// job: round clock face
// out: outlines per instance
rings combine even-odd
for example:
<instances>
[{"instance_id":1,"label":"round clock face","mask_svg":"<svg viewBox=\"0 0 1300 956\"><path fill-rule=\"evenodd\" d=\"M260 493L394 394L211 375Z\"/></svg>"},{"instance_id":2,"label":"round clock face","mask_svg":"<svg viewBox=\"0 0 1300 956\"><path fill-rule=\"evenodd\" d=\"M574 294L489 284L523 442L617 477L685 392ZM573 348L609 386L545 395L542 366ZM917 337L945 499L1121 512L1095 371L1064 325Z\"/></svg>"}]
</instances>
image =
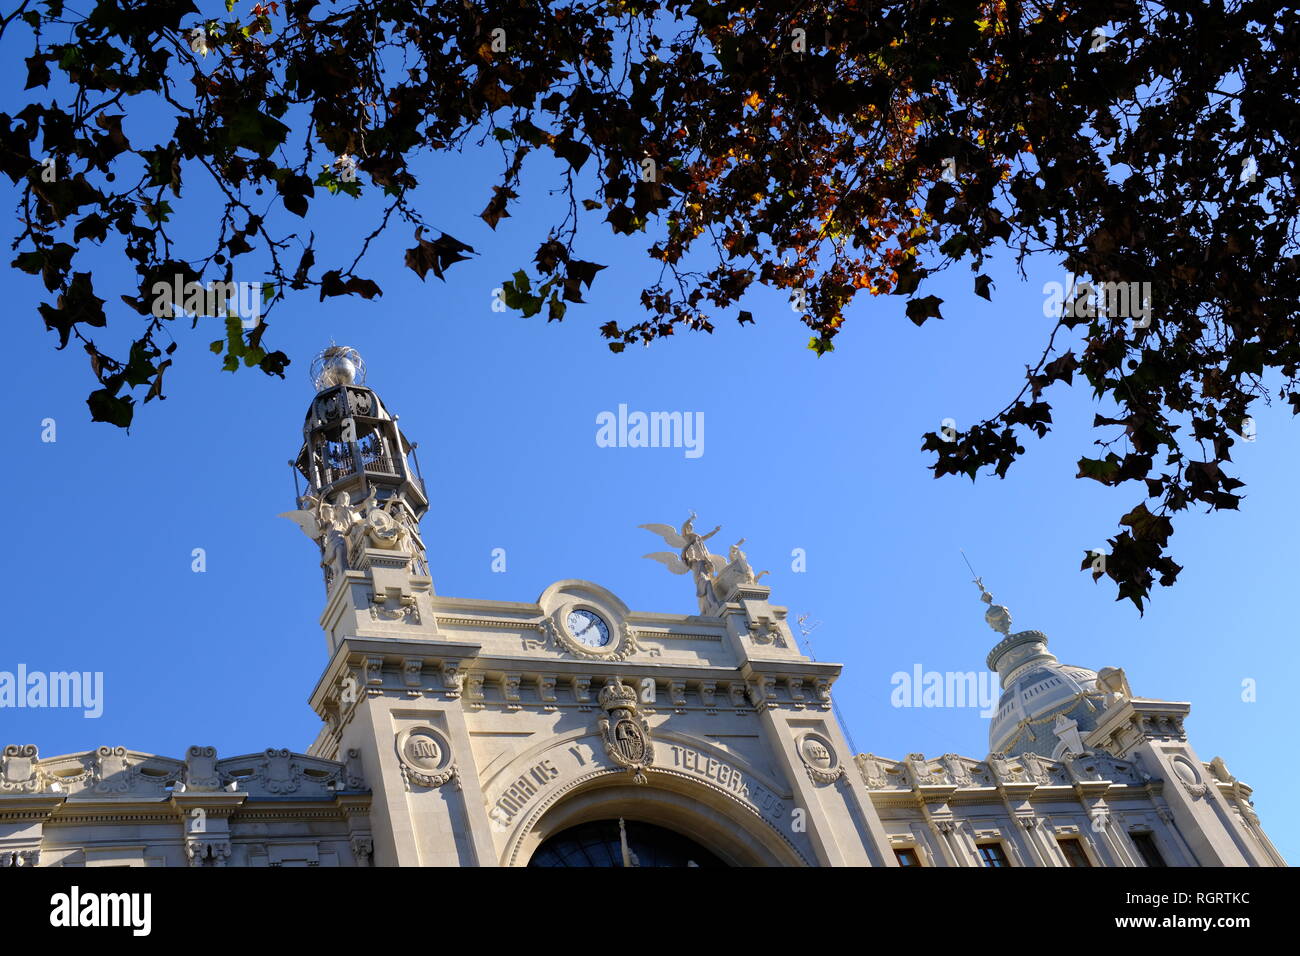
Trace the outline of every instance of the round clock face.
<instances>
[{"instance_id":1,"label":"round clock face","mask_svg":"<svg viewBox=\"0 0 1300 956\"><path fill-rule=\"evenodd\" d=\"M608 626L602 618L593 612L585 609L578 609L570 612L567 618L567 625L571 635L578 642L589 647L600 648L608 646L610 642L610 634Z\"/></svg>"}]
</instances>

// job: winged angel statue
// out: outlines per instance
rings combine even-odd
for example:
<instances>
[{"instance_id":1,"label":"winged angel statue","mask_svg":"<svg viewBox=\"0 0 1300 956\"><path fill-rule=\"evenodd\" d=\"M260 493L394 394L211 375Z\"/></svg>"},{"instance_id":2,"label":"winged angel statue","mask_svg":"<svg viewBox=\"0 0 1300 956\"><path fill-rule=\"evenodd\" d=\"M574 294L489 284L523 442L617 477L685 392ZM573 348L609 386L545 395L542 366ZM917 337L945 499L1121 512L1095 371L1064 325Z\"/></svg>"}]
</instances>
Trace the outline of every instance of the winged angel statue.
<instances>
[{"instance_id":1,"label":"winged angel statue","mask_svg":"<svg viewBox=\"0 0 1300 956\"><path fill-rule=\"evenodd\" d=\"M309 537L322 548L322 566L327 572L327 582L332 576L329 572L337 573L347 569L347 537L354 525L362 522L362 509L352 507L348 493L340 491L332 505L309 494L302 497L299 503L309 507L283 513L277 516L291 519Z\"/></svg>"},{"instance_id":2,"label":"winged angel statue","mask_svg":"<svg viewBox=\"0 0 1300 956\"><path fill-rule=\"evenodd\" d=\"M727 559L710 553L705 542L719 532L721 526L716 527L708 533L702 535L694 530L695 513L691 512L690 516L682 525L680 531L667 524L646 524L638 526L659 535L670 547L680 548L680 552L655 552L643 556L661 563L674 574L694 573L698 596L703 604L711 600L711 582L727 565Z\"/></svg>"},{"instance_id":3,"label":"winged angel statue","mask_svg":"<svg viewBox=\"0 0 1300 956\"><path fill-rule=\"evenodd\" d=\"M413 546L423 551L423 544L416 531L412 530L409 514L399 496L392 496L381 504L373 487L367 498L358 505L353 505L347 491L338 492L332 504L310 494L300 497L300 509L277 515L291 520L322 549L322 565L327 571L327 587L334 574L348 569L348 543L350 538L355 538L354 529L361 525L372 547L410 553Z\"/></svg>"}]
</instances>

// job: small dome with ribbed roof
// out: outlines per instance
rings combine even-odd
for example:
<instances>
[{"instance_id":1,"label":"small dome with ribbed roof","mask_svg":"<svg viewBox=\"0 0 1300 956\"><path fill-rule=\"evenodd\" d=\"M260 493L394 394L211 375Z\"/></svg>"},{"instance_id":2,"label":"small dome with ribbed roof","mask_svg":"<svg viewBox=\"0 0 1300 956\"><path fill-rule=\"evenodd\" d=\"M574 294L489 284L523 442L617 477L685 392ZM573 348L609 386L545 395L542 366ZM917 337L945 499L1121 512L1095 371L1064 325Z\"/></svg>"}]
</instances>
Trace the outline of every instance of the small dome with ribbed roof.
<instances>
[{"instance_id":1,"label":"small dome with ribbed roof","mask_svg":"<svg viewBox=\"0 0 1300 956\"><path fill-rule=\"evenodd\" d=\"M1058 717L1076 722L1078 731L1082 736L1094 729L1105 706L1105 692L1098 688L1096 671L1063 663L1047 650L1047 636L1040 631L1030 630L1011 635L995 647L988 657L988 666L999 674L1003 691L989 729L990 752L1014 755L1029 752L1056 759L1064 753L1064 744L1054 730Z\"/></svg>"},{"instance_id":2,"label":"small dome with ribbed roof","mask_svg":"<svg viewBox=\"0 0 1300 956\"><path fill-rule=\"evenodd\" d=\"M1097 673L1089 669L1061 663L1047 648L1048 636L1037 629L1011 633L1011 616L1006 607L994 604L992 596L977 576L975 583L980 587L982 599L989 607L985 615L986 622L1004 637L988 654L987 665L999 675L1003 692L989 728L990 753L1013 755L1031 752L1055 760L1064 754L1066 745L1055 730L1062 719L1082 736L1094 729L1105 707L1106 692L1097 686Z\"/></svg>"}]
</instances>

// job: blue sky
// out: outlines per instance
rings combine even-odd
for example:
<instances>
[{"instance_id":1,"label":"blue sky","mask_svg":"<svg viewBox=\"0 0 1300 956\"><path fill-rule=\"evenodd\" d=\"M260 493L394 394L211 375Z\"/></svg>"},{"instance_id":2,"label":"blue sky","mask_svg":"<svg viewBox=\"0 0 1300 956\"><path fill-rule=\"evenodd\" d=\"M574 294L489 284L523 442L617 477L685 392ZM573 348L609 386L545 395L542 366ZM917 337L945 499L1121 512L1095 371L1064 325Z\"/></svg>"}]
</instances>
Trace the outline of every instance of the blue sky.
<instances>
[{"instance_id":1,"label":"blue sky","mask_svg":"<svg viewBox=\"0 0 1300 956\"><path fill-rule=\"evenodd\" d=\"M753 567L771 570L772 601L821 624L811 635L817 658L845 664L835 694L858 750L900 758L908 753L985 755L988 723L975 708L893 708L890 676L900 670L981 670L994 639L959 551L962 547L1018 628L1043 629L1061 660L1088 667L1124 666L1136 694L1192 702L1189 738L1203 761L1221 754L1238 777L1254 787L1262 824L1288 859L1300 859L1300 826L1286 810L1300 770L1275 754L1296 673L1293 572L1285 548L1295 536L1296 427L1283 406L1256 409L1258 441L1236 446L1247 496L1240 514L1182 514L1171 546L1184 569L1176 588L1156 590L1145 617L1078 569L1084 548L1101 545L1143 493L1138 486L1113 491L1074 478L1078 457L1092 454L1094 401L1082 388L1053 391L1056 425L1003 480L932 479L920 435L952 417L960 429L1006 405L1049 333L1041 286L1064 275L1051 261L1032 262L1022 282L1005 255L985 269L996 281L992 304L973 295L964 266L937 280L947 318L918 329L904 318L902 297L858 301L832 353L818 360L805 346L810 333L776 295L752 296L756 328L721 320L714 335L687 334L612 356L595 330L610 318L634 322L648 271L644 237L616 240L591 221L578 254L610 266L562 324L491 311L492 290L529 260L548 223L546 199L515 209L494 234L476 216L491 195L483 158L468 154L427 164L420 208L480 254L425 284L401 264L411 229L398 226L359 270L384 287L381 300L317 299L307 292L276 307L267 341L293 358L286 382L249 370L227 374L207 348L221 328L174 329L179 346L162 401L139 409L131 433L89 421L84 399L93 382L85 355L75 345L58 354L36 311L42 289L36 279L4 269L0 289L11 315L3 488L12 528L5 566L8 626L0 669L104 671L106 703L98 720L61 710L0 711L0 743L36 743L44 756L114 744L179 757L190 744L214 745L225 756L282 746L304 751L319 727L305 700L327 658L317 619L324 601L315 547L278 514L295 506L290 468L312 392L306 366L331 339L361 350L373 385L416 442L432 502L422 530L439 594L528 602L559 578L595 580L638 610L695 613L693 585L640 556L662 546L640 523L678 523L694 508L704 528L722 524L717 551L742 536ZM598 448L595 416L619 408L705 413L705 454L692 460L679 449ZM371 227L374 206L342 196L320 199L308 225L325 248L341 248ZM115 303L125 265L107 251L94 259L98 294ZM201 191L178 211L180 234L204 228ZM526 167L525 186L538 192L560 184L552 168ZM507 573L491 571L492 549L506 548ZM206 549L207 571L191 571L192 549ZM45 418L57 421L57 442L40 441ZM807 571L792 571L792 549L805 549ZM1257 681L1257 701L1242 701L1244 679ZM16 88L12 54L3 70L6 89ZM132 316L112 305L111 317L131 330ZM101 344L125 341L110 329Z\"/></svg>"}]
</instances>

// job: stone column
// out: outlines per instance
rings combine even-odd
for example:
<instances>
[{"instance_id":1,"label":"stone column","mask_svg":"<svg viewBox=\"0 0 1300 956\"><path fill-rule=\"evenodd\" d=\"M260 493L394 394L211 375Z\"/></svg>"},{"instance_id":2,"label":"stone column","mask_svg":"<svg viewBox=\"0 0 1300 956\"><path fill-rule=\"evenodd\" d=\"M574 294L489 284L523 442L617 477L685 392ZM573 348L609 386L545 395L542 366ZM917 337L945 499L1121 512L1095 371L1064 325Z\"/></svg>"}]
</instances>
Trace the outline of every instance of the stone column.
<instances>
[{"instance_id":1,"label":"stone column","mask_svg":"<svg viewBox=\"0 0 1300 956\"><path fill-rule=\"evenodd\" d=\"M1058 866L1057 862L1053 859L1045 845L1045 840L1040 840L1042 833L1042 821L1035 815L1017 815L1015 819L1023 836L1017 836L1017 840L1022 842L1027 852L1026 856L1035 865L1041 867L1047 867Z\"/></svg>"}]
</instances>

